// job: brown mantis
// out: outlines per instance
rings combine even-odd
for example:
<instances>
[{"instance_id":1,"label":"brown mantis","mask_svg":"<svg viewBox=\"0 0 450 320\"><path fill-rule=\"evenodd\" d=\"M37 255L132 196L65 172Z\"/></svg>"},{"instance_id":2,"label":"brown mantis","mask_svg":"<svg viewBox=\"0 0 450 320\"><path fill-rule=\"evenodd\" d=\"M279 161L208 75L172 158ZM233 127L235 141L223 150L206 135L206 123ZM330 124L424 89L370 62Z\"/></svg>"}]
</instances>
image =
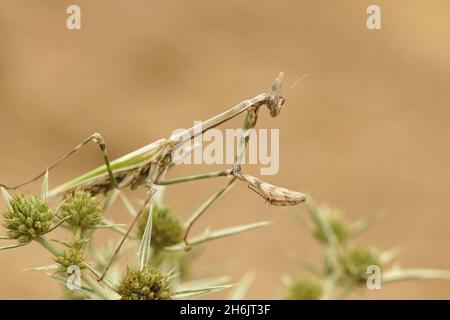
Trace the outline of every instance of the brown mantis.
<instances>
[{"instance_id":1,"label":"brown mantis","mask_svg":"<svg viewBox=\"0 0 450 320\"><path fill-rule=\"evenodd\" d=\"M188 235L192 226L204 212L223 196L233 185L237 180L242 181L272 205L282 206L297 205L305 200L304 194L272 185L247 174L241 172L241 163L246 146L249 140L249 134L256 124L259 110L263 106L267 107L272 117L278 116L286 99L281 94L281 85L284 73L280 73L276 79L270 92L257 95L253 98L242 101L232 108L205 121L191 128L173 135L167 139L161 139L112 161L109 160L105 142L100 134L94 133L51 165L44 171L35 177L23 183L13 187L1 185L4 189L16 189L38 179L91 141L98 145L103 155L105 164L55 188L49 192L49 196L55 196L79 189L89 190L92 194L107 193L115 189L129 188L134 189L142 185L149 189L144 203L118 245L113 256L99 281L103 279L116 256L146 207L150 205L152 197L156 191L156 187L197 180L218 177L230 177L226 186L214 194L196 210L185 226L184 242L189 249ZM243 129L245 134L240 138L239 150L232 167L227 170L171 179L165 179L168 170L174 165L173 156L174 152L184 144L202 133L223 123L246 111Z\"/></svg>"}]
</instances>

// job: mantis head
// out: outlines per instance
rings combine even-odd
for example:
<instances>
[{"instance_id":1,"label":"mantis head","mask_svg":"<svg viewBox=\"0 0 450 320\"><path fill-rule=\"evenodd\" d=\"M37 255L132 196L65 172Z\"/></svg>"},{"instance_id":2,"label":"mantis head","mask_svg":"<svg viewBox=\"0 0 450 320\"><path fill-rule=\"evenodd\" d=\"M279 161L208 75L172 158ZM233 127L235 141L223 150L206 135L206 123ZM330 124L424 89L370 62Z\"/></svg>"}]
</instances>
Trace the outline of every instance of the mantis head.
<instances>
[{"instance_id":1,"label":"mantis head","mask_svg":"<svg viewBox=\"0 0 450 320\"><path fill-rule=\"evenodd\" d=\"M267 105L268 108L272 117L276 117L280 113L282 105L283 105L285 101L285 97L281 94L281 84L284 76L284 72L280 72L275 81L272 87L269 99Z\"/></svg>"}]
</instances>

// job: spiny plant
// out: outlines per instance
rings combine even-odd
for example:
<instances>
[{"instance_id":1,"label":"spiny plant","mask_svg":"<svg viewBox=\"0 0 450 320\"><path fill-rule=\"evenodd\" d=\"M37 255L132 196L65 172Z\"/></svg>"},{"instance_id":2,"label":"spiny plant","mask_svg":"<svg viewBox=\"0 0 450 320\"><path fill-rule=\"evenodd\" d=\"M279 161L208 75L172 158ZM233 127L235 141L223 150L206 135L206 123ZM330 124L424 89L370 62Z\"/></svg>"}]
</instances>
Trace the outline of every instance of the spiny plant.
<instances>
[{"instance_id":1,"label":"spiny plant","mask_svg":"<svg viewBox=\"0 0 450 320\"><path fill-rule=\"evenodd\" d=\"M115 223L105 217L105 213L112 205L119 195L128 213L133 217L137 216L137 211L125 195L114 191L103 202L87 191L80 190L70 193L53 209L48 202L48 172L43 179L41 196L22 194L12 197L4 188L0 188L6 207L1 213L6 234L0 239L15 241L12 245L0 247L0 250L14 249L36 241L53 256L54 263L27 269L31 271L42 271L63 285L64 298L69 299L116 299L139 300L160 300L192 297L230 288L229 277L223 276L201 279L191 279L189 266L197 250L187 252L183 238L185 227L171 209L163 203L163 187L160 187L159 196L146 208L144 214L140 217L136 233L128 235L129 240L126 250L138 252L138 260L136 265L128 264L124 271L115 263L109 275L100 282L96 281L115 253L114 244L110 241L105 247L100 247L92 241L93 234L99 229L110 229L122 235L126 233L125 225ZM202 243L252 230L270 224L264 221L245 225L241 225L213 231L208 230L192 238L190 245L195 247ZM69 232L67 237L62 240L50 238L48 233L61 228Z\"/></svg>"},{"instance_id":2,"label":"spiny plant","mask_svg":"<svg viewBox=\"0 0 450 320\"><path fill-rule=\"evenodd\" d=\"M422 268L403 268L393 263L398 254L397 250L383 251L369 245L359 245L355 243L355 237L366 230L377 220L378 216L371 215L353 223L349 223L342 212L336 209L325 206L318 207L312 198L308 195L306 205L310 218L306 220L298 210L291 210L293 218L299 228L306 234L318 242L323 252L323 260L320 264L305 259L300 259L304 272L294 277L286 275L283 279L285 286L284 298L298 300L337 299L343 299L353 292L361 292L363 288L377 285L375 276L380 276L379 286L397 281L414 280L437 279L450 280L450 271L446 270Z\"/></svg>"}]
</instances>

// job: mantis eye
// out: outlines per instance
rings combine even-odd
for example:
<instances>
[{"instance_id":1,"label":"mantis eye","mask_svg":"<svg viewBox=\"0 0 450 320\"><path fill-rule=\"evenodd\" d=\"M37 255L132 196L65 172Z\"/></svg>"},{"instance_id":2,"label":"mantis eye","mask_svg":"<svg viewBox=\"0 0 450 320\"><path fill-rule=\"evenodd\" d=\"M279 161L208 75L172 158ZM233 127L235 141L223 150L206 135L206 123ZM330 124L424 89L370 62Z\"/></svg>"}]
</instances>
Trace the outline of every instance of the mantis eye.
<instances>
[{"instance_id":1,"label":"mantis eye","mask_svg":"<svg viewBox=\"0 0 450 320\"><path fill-rule=\"evenodd\" d=\"M281 108L285 101L285 97L283 96L275 96L272 103L268 104L267 107L269 108L271 116L274 117L278 116L281 110Z\"/></svg>"}]
</instances>

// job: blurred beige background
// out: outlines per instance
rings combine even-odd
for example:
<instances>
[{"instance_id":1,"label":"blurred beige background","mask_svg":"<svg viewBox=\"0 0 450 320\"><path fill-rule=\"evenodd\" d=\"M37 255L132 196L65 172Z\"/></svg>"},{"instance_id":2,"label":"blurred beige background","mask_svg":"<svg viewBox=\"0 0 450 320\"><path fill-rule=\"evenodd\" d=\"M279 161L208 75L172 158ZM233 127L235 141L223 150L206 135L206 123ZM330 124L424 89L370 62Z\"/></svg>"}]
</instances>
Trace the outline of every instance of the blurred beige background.
<instances>
[{"instance_id":1,"label":"blurred beige background","mask_svg":"<svg viewBox=\"0 0 450 320\"><path fill-rule=\"evenodd\" d=\"M280 170L278 175L265 178L273 183L309 193L319 202L338 206L353 220L373 212L384 212L384 219L358 239L359 243L373 244L384 250L399 246L403 253L398 261L405 266L450 268L450 204L448 198L450 175L449 112L450 90L450 3L446 1L375 1L382 9L382 31L369 31L366 27L366 7L374 1L117 1L3 0L0 7L0 183L14 184L32 176L91 133L98 131L106 138L111 156L116 157L171 133L173 129L191 126L194 120L205 119L269 88L277 72L286 72L286 88L307 72L310 76L287 94L287 101L280 116L274 120L261 111L259 128L280 128ZM262 220L275 220L273 226L208 244L195 264L199 267L218 266L218 272L232 274L236 281L249 269L258 273L248 298L281 298L283 290L281 274L298 274L302 269L290 256L290 251L316 259L320 258L318 246L296 228L286 210L268 206L256 195L239 184L201 220L195 231L200 231L207 226L220 227ZM19 271L25 268L50 262L49 256L33 244L20 249L0 252L0 298L59 298L59 286L42 274ZM450 281L416 281L383 286L382 290L362 293L362 298L450 298ZM168 200L183 219L216 188L224 184L222 180L197 182L170 188ZM52 173L51 182L55 185L101 163L101 154L92 145ZM82 9L82 31L70 31L65 28L66 6L77 3ZM209 171L207 166L186 166L173 170L172 176ZM129 222L120 206L111 216L118 222ZM241 118L229 125L238 128L243 123ZM258 174L258 166L249 166L247 171ZM38 184L23 190L37 190ZM138 198L142 190L130 196Z\"/></svg>"}]
</instances>

